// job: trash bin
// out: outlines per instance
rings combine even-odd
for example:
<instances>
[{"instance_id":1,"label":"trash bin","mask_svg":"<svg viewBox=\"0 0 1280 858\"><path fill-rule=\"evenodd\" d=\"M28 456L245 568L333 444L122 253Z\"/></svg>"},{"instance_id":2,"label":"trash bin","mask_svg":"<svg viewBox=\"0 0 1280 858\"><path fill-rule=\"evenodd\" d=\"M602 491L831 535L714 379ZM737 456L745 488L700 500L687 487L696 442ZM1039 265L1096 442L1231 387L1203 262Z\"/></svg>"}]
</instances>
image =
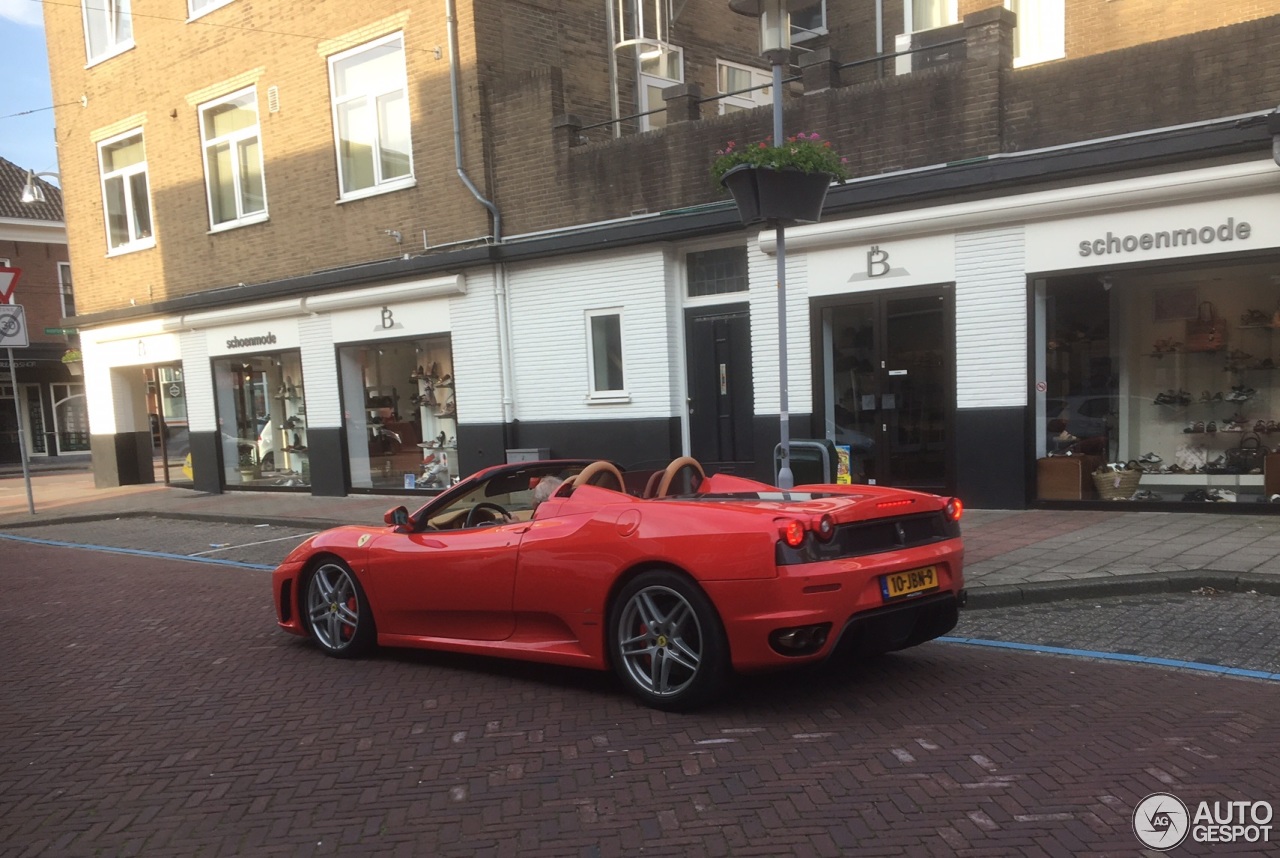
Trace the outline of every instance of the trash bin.
<instances>
[{"instance_id":1,"label":"trash bin","mask_svg":"<svg viewBox=\"0 0 1280 858\"><path fill-rule=\"evenodd\" d=\"M828 439L793 439L789 441L791 452L791 468L794 485L822 483L835 483L837 478L838 455L834 442ZM781 444L777 444L774 451L775 485L781 468Z\"/></svg>"}]
</instances>

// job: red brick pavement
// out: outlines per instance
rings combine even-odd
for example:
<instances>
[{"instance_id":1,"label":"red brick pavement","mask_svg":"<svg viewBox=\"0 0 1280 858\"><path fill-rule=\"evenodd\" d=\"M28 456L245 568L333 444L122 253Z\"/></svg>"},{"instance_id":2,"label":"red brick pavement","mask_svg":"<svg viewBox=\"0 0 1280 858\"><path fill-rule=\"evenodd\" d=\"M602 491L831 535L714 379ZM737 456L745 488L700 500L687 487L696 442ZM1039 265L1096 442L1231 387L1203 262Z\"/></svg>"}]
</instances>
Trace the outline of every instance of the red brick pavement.
<instances>
[{"instance_id":1,"label":"red brick pavement","mask_svg":"<svg viewBox=\"0 0 1280 858\"><path fill-rule=\"evenodd\" d=\"M816 671L751 678L723 704L683 717L640 708L606 675L425 653L387 653L360 663L334 661L275 629L265 573L6 543L0 577L6 597L0 756L0 852L12 856L431 855L613 856L618 855L1137 855L1129 814L1143 795L1165 789L1186 799L1280 799L1280 689L1274 684L935 643L854 671ZM1220 847L1183 847L1178 854L1225 854Z\"/></svg>"}]
</instances>

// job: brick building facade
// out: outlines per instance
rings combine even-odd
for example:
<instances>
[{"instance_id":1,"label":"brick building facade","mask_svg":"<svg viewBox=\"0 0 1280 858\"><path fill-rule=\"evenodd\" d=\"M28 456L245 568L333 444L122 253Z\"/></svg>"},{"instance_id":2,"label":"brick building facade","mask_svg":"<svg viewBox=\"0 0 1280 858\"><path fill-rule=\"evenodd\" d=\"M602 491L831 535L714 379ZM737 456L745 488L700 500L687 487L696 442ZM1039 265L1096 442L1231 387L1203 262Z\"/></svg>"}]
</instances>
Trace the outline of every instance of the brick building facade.
<instances>
[{"instance_id":1,"label":"brick building facade","mask_svg":"<svg viewBox=\"0 0 1280 858\"><path fill-rule=\"evenodd\" d=\"M164 367L182 379L197 487L303 488L328 495L353 490L421 490L519 449L640 461L669 458L705 444L694 396L699 330L713 331L747 360L730 436L703 458L769 477L780 396L769 314L771 243L738 225L733 207L706 177L716 149L769 135L771 112L722 97L722 79L762 81L755 22L720 8L687 4L660 34L618 51L610 48L633 23L594 3L450 3L439 9L315 4L304 16L283 7L247 8L233 1L171 16L135 4L133 28L86 65L80 9L46 7L55 93L60 104L90 92L85 104L59 108L58 138L88 351L102 356L95 453L104 482L131 480L145 458L139 369ZM1014 2L1042 36L1037 48L1007 10L982 1L909 4L887 0L825 8L817 30L797 34L795 79L786 85L784 127L819 132L848 157L856 181L830 192L825 225L799 229L798 239L912 209L922 213L1009 197L1271 156L1267 114L1279 101L1280 3L1230 2L1179 17L1153 4ZM964 284L959 218L946 251L953 264L907 290L942 284L949 373L930 427L936 468L919 486L941 491L970 487L981 504L1014 504L1034 498L1039 406L1029 394L1036 322L1025 314L1036 269L1020 259L1020 298L983 311L1020 316L1009 332L1022 342L994 411L965 393L982 360L968 353L966 318L982 284ZM803 271L823 257L796 256L792 420L799 436L849 442L869 458L887 455L890 420L871 434L847 427L830 372L834 320L845 317L832 286L807 284ZM1011 439L995 470L978 468L956 453L961 439L995 431ZM875 325L887 331L897 298L880 296Z\"/></svg>"},{"instance_id":2,"label":"brick building facade","mask_svg":"<svg viewBox=\"0 0 1280 858\"><path fill-rule=\"evenodd\" d=\"M69 350L79 346L77 337L64 333L64 317L74 315L75 309L60 189L33 176L44 200L23 201L29 171L0 158L0 266L21 270L11 296L12 303L21 305L26 322L25 338L30 345L13 350L14 365L11 369L4 349L0 349L0 463L18 463L24 448L29 458L82 457L88 453L89 436L82 378L78 376L79 365L62 361Z\"/></svg>"}]
</instances>

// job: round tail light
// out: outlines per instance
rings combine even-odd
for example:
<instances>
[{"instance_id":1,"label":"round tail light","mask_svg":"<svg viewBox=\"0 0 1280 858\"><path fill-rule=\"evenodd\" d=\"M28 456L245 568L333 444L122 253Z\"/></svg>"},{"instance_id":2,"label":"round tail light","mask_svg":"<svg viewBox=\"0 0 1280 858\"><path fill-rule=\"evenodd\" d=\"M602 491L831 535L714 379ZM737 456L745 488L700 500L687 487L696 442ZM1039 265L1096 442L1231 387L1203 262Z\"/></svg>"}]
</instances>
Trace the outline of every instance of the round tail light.
<instances>
[{"instance_id":1,"label":"round tail light","mask_svg":"<svg viewBox=\"0 0 1280 858\"><path fill-rule=\"evenodd\" d=\"M803 543L805 535L805 530L802 522L797 520L791 520L785 526L783 533L783 537L787 545L794 548L799 546Z\"/></svg>"},{"instance_id":2,"label":"round tail light","mask_svg":"<svg viewBox=\"0 0 1280 858\"><path fill-rule=\"evenodd\" d=\"M828 514L824 514L813 522L813 527L814 531L819 539L824 542L830 541L834 535L836 527L833 518Z\"/></svg>"},{"instance_id":3,"label":"round tail light","mask_svg":"<svg viewBox=\"0 0 1280 858\"><path fill-rule=\"evenodd\" d=\"M946 504L945 511L947 516L954 521L960 521L963 513L963 504L961 500L953 497L948 500Z\"/></svg>"}]
</instances>

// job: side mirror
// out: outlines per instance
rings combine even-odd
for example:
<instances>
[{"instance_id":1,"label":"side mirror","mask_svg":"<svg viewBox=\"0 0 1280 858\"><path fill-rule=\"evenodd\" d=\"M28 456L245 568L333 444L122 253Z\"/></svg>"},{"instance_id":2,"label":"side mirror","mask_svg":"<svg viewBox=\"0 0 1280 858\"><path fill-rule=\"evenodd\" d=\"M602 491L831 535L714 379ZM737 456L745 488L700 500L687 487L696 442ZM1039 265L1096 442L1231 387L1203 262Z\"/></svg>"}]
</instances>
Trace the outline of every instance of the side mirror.
<instances>
[{"instance_id":1,"label":"side mirror","mask_svg":"<svg viewBox=\"0 0 1280 858\"><path fill-rule=\"evenodd\" d=\"M406 506L399 506L388 511L384 515L384 521L387 525L399 527L404 527L408 525L409 521L409 514Z\"/></svg>"}]
</instances>

